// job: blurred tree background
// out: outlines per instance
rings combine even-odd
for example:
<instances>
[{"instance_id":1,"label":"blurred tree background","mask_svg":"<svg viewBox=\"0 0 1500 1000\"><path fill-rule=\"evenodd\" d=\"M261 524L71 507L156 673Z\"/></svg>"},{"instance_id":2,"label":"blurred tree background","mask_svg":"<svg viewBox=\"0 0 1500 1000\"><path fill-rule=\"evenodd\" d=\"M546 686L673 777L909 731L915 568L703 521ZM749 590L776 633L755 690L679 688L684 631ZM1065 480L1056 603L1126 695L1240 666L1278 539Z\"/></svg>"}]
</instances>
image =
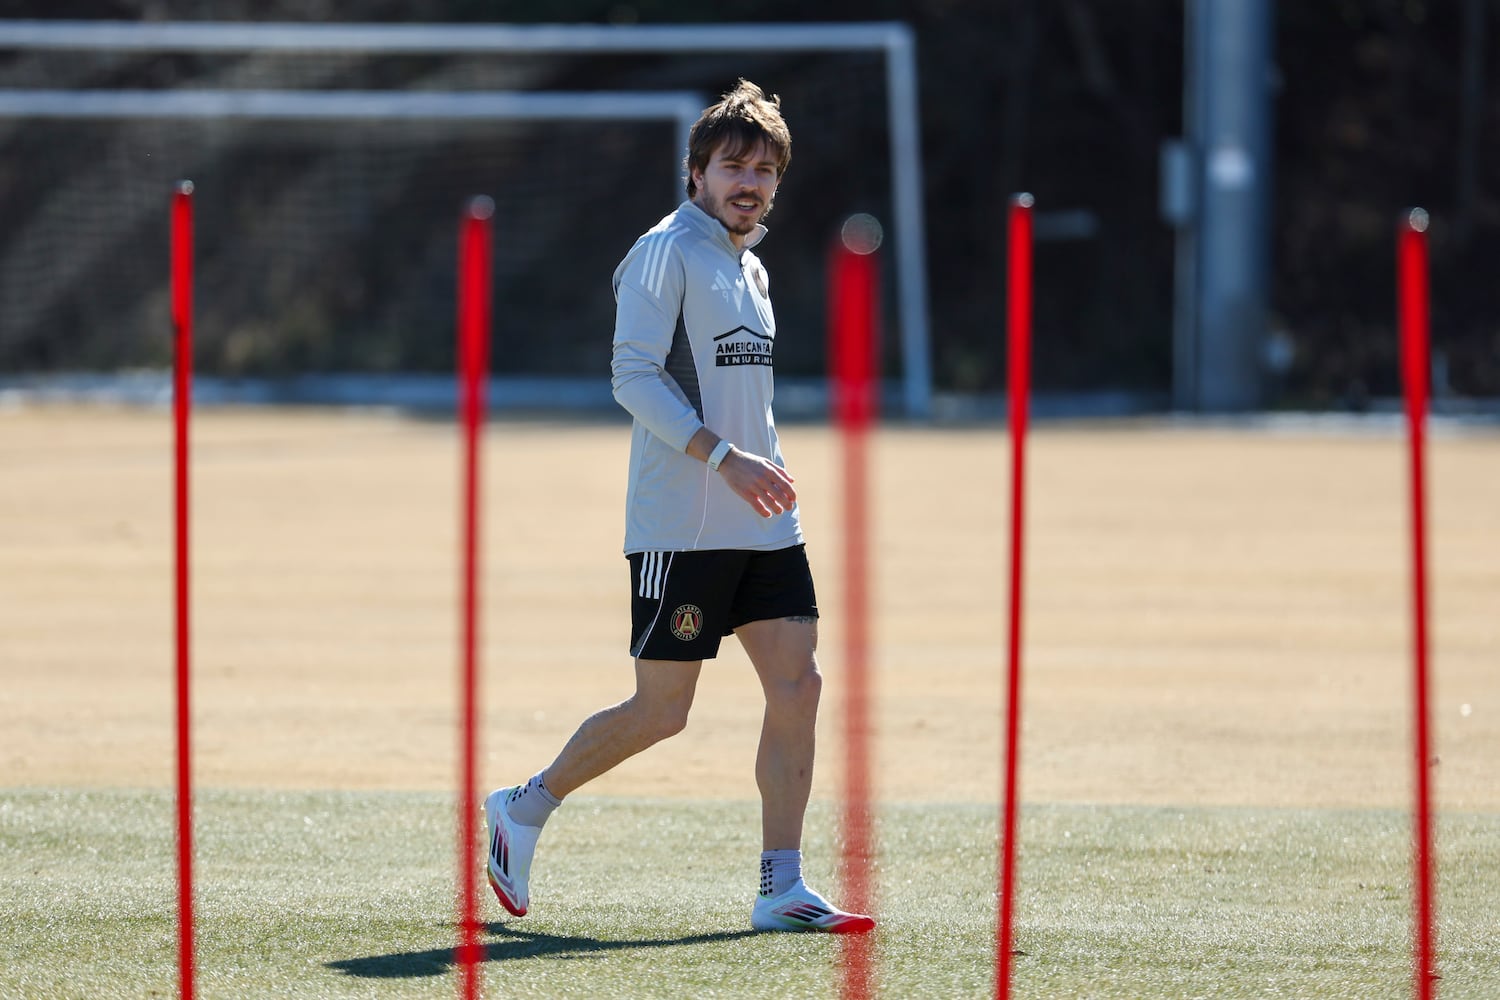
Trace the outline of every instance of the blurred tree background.
<instances>
[{"instance_id":1,"label":"blurred tree background","mask_svg":"<svg viewBox=\"0 0 1500 1000\"><path fill-rule=\"evenodd\" d=\"M724 0L720 2L573 0L228 0L214 4L181 0L12 0L0 4L0 17L89 19L589 23L904 21L917 34L934 378L938 391L995 391L1003 388L1003 222L1008 195L1028 189L1038 204L1036 379L1042 391L1126 390L1164 398L1171 384L1173 234L1157 212L1160 143L1182 131L1183 0ZM1271 406L1354 407L1398 392L1394 320L1394 228L1403 207L1420 204L1432 212L1433 326L1440 380L1455 396L1500 397L1500 293L1493 273L1500 256L1500 73L1485 71L1500 29L1497 0L1330 0L1277 4L1272 86L1275 130L1272 324L1290 362L1271 382ZM709 78L716 93L742 74L783 95L794 136L794 162L765 249L782 329L817 329L803 348L778 353L778 370L807 375L821 371L821 267L830 228L842 212L881 205L890 184L882 136L807 126L798 104L838 108L807 54L750 53L743 57L616 57L535 64L531 89L663 89ZM284 277L276 328L209 335L203 363L211 373L272 375L306 371L439 371L452 362L451 347L439 337L404 342L398 329L332 342L318 332L352 315L394 267L346 248L321 254L313 287L295 288L296 269ZM535 291L541 308L569 308L600 344L583 367L607 366L608 276L629 242L547 272L556 286ZM0 371L48 371L139 363L109 347L0 333ZM627 230L638 235L661 213L635 209L630 194L644 182L628 172L580 193L575 216L552 222L558 243L535 245L550 255L587 241L605 204L630 215ZM66 130L25 138L12 127L0 150L0 209L20 220L55 176L27 168L30 141L65 162ZM175 55L123 64L114 87L166 87L192 82L210 57ZM239 212L254 213L308 165L288 162L236 187ZM398 69L378 63L350 66L339 87L400 87L432 68L411 60ZM577 347L517 337L512 352L533 352L537 371L578 370ZM384 220L380 240L403 249L402 267L443 254L402 235L395 211ZM876 107L883 126L883 89L846 98ZM586 173L597 161L578 147L577 166ZM441 269L424 280L449 295ZM390 204L408 204L409 193L391 192Z\"/></svg>"}]
</instances>

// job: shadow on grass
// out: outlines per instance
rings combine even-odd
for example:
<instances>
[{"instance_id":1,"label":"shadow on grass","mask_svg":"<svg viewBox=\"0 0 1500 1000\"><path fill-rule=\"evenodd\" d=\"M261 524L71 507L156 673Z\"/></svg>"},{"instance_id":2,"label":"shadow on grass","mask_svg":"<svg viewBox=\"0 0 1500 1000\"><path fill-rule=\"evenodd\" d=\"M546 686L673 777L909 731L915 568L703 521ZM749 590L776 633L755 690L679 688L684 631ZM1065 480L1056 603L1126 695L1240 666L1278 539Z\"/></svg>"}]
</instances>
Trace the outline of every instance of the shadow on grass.
<instances>
[{"instance_id":1,"label":"shadow on grass","mask_svg":"<svg viewBox=\"0 0 1500 1000\"><path fill-rule=\"evenodd\" d=\"M569 936L516 930L503 923L496 922L486 925L487 932L502 939L485 944L485 961L491 962L533 957L578 958L623 951L707 944L730 941L761 933L753 930L710 933L676 938L603 940L591 937ZM417 978L444 975L454 963L454 945L437 949L344 959L326 963L326 967L353 977L376 979Z\"/></svg>"}]
</instances>

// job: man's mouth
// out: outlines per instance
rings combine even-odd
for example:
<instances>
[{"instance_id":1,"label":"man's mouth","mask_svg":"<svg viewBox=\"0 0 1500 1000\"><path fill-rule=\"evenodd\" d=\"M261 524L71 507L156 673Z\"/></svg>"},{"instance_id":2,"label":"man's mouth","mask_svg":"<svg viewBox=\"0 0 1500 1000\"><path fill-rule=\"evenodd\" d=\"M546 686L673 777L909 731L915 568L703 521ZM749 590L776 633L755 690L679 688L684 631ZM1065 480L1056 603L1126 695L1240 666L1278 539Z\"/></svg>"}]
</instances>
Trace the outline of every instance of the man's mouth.
<instances>
[{"instance_id":1,"label":"man's mouth","mask_svg":"<svg viewBox=\"0 0 1500 1000\"><path fill-rule=\"evenodd\" d=\"M733 199L728 203L733 207L740 211L748 213L756 211L760 204L758 200L754 199Z\"/></svg>"}]
</instances>

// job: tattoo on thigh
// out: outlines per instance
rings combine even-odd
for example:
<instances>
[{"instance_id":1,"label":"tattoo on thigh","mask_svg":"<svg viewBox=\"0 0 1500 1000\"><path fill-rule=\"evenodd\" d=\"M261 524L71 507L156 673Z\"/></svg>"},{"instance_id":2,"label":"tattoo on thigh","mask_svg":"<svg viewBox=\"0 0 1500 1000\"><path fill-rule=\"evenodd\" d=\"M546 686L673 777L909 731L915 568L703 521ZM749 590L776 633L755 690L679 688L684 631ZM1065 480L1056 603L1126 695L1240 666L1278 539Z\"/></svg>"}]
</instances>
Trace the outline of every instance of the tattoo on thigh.
<instances>
[{"instance_id":1,"label":"tattoo on thigh","mask_svg":"<svg viewBox=\"0 0 1500 1000\"><path fill-rule=\"evenodd\" d=\"M818 620L818 616L804 615L798 615L796 616L789 616L786 620L791 622L807 624L815 624Z\"/></svg>"}]
</instances>

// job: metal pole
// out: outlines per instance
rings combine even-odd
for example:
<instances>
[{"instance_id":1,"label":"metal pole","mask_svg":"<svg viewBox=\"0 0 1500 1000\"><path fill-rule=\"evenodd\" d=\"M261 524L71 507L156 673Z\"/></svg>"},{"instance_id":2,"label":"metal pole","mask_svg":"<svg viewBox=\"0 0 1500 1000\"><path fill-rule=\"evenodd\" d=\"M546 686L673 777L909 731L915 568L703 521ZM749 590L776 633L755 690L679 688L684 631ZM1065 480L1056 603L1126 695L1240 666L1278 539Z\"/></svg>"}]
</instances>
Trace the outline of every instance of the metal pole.
<instances>
[{"instance_id":1,"label":"metal pole","mask_svg":"<svg viewBox=\"0 0 1500 1000\"><path fill-rule=\"evenodd\" d=\"M925 228L922 198L921 149L917 123L917 77L913 37L909 28L893 26L887 46L888 106L892 169L895 252L900 287L899 302L904 369L903 376L905 411L908 417L924 419L931 415L930 337L928 327L928 295L925 264Z\"/></svg>"},{"instance_id":2,"label":"metal pole","mask_svg":"<svg viewBox=\"0 0 1500 1000\"><path fill-rule=\"evenodd\" d=\"M1199 133L1201 89L1201 55L1200 22L1196 1L1184 4L1183 42L1184 46L1182 128L1185 139L1180 148L1190 201L1177 227L1174 255L1173 407L1181 411L1195 411L1199 404L1198 387L1197 244L1201 217L1201 137Z\"/></svg>"},{"instance_id":3,"label":"metal pole","mask_svg":"<svg viewBox=\"0 0 1500 1000\"><path fill-rule=\"evenodd\" d=\"M1194 14L1199 94L1194 138L1200 160L1201 209L1196 240L1197 402L1202 410L1233 413L1253 409L1263 402L1262 356L1268 306L1268 224L1271 170L1269 79L1272 14L1270 0L1197 0Z\"/></svg>"}]
</instances>

